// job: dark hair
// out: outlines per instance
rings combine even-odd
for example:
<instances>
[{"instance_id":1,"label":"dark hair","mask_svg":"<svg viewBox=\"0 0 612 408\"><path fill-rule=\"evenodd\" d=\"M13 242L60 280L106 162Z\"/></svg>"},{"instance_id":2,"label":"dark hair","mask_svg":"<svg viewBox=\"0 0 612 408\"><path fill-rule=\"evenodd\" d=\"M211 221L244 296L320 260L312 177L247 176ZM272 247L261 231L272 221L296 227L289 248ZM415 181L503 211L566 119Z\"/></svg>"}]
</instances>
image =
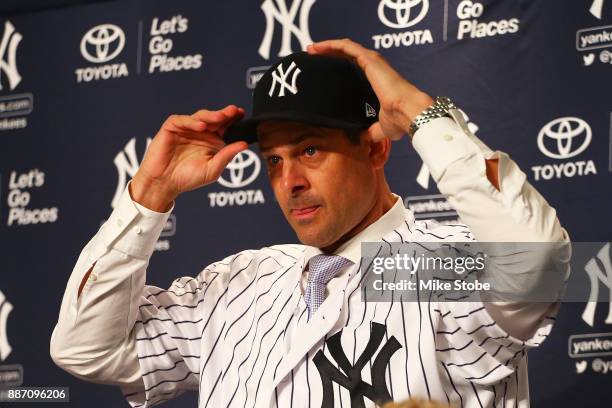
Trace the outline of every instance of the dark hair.
<instances>
[{"instance_id":1,"label":"dark hair","mask_svg":"<svg viewBox=\"0 0 612 408\"><path fill-rule=\"evenodd\" d=\"M360 145L361 135L363 129L357 128L355 129L344 129L345 134L349 140L353 145Z\"/></svg>"}]
</instances>

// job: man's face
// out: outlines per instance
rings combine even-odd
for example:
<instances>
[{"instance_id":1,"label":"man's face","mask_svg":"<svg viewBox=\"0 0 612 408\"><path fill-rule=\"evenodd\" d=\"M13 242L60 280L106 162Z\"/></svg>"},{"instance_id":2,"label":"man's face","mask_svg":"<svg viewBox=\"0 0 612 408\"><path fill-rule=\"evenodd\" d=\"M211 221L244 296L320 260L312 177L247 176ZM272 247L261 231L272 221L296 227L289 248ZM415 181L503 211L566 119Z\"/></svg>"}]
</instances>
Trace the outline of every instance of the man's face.
<instances>
[{"instance_id":1,"label":"man's face","mask_svg":"<svg viewBox=\"0 0 612 408\"><path fill-rule=\"evenodd\" d=\"M369 161L369 149L367 143L353 144L342 130L325 128L289 122L275 122L260 123L258 130L261 151L268 170L268 176L277 200L286 218L302 243L324 249L335 243L359 224L366 216L374 204L377 192L375 186L375 170Z\"/></svg>"}]
</instances>

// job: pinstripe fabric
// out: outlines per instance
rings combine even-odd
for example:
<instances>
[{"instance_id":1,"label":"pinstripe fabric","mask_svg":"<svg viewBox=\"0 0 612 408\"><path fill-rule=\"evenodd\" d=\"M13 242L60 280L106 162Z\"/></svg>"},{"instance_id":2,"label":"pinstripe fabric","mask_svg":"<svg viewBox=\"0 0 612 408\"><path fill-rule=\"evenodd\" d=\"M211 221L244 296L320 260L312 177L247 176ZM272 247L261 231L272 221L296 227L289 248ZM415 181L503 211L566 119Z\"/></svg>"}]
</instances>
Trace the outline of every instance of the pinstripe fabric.
<instances>
[{"instance_id":1,"label":"pinstripe fabric","mask_svg":"<svg viewBox=\"0 0 612 408\"><path fill-rule=\"evenodd\" d=\"M541 344L551 329L556 311L552 304L532 338L523 342L511 336L495 323L481 303L452 303L421 296L411 303L395 295L389 303L371 303L361 299L360 284L367 272L361 272L359 244L364 241L380 241L379 253L384 255L393 242L453 242L474 240L472 232L483 242L570 242L553 209L527 181L525 175L505 153L492 151L467 130L461 119L439 118L422 127L411 142L429 169L439 189L469 228L462 224L440 225L432 221L416 221L398 197L398 214L383 222L396 206L337 251L353 262L328 283L328 295L310 320L302 290L303 270L314 252L300 245L281 245L238 253L211 265L195 277L178 279L167 290L145 285L146 268L158 238L171 211L159 214L133 203L127 188L114 212L82 252L68 282L50 347L55 362L70 373L93 381L121 385L130 403L135 407L153 406L186 391L199 391L199 407L322 407L324 382L328 406L349 407L354 396L340 366L347 370L359 362L360 373L352 373L361 381L387 389L378 394L399 401L412 396L431 398L467 407L528 407L526 351ZM485 159L498 159L499 190L495 189L486 175ZM335 381L320 377L315 358L337 374ZM368 361L359 361L375 331L381 347L367 352ZM526 326L523 320L505 318L504 323L518 332ZM375 367L377 359L389 343L394 351ZM528 267L520 273L538 279L540 270ZM79 296L79 286L88 271L92 271ZM418 271L410 278L419 281ZM540 309L530 317L543 315Z\"/></svg>"},{"instance_id":2,"label":"pinstripe fabric","mask_svg":"<svg viewBox=\"0 0 612 408\"><path fill-rule=\"evenodd\" d=\"M300 288L300 279L307 262L304 256L304 247L297 245L282 245L254 251L245 251L210 266L195 278L177 280L168 291L146 286L143 294L137 328L137 347L145 390L126 395L133 407L150 407L188 390L199 391L199 407L321 407L322 395L321 377L312 359L319 350L334 366L339 367L325 342L333 334L341 332L341 345L350 363L355 364L369 340L372 323L385 325L383 345L393 337L402 345L392 356L385 370L385 382L392 398L397 401L417 396L453 403L460 407L528 407L526 352L546 338L553 324L554 309L531 340L523 341L513 338L493 321L481 303L442 302L428 298L413 302L404 302L396 296L388 303L369 303L361 300L359 283L363 278L359 265L351 265L342 277L341 291L330 293L313 317L308 319L307 306ZM430 222L415 221L407 211L406 221L381 240L380 253L390 250L386 242L474 240L464 225L445 226ZM335 407L351 407L350 391L334 382L333 399ZM366 383L372 383L370 360L360 375ZM373 402L366 399L366 406L374 406Z\"/></svg>"}]
</instances>

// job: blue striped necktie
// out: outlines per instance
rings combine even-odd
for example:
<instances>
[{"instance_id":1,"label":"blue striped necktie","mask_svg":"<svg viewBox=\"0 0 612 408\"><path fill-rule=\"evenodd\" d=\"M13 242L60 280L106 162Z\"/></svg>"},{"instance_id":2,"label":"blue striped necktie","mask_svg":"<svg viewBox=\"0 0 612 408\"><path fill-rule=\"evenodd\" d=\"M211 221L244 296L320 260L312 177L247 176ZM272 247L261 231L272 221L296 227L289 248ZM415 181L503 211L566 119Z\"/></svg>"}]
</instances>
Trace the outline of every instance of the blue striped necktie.
<instances>
[{"instance_id":1,"label":"blue striped necktie","mask_svg":"<svg viewBox=\"0 0 612 408\"><path fill-rule=\"evenodd\" d=\"M323 302L325 298L325 289L327 284L340 270L351 262L351 261L338 255L325 255L321 254L313 257L309 260L309 272L307 286L305 293L305 301L309 311L309 317L313 315Z\"/></svg>"}]
</instances>

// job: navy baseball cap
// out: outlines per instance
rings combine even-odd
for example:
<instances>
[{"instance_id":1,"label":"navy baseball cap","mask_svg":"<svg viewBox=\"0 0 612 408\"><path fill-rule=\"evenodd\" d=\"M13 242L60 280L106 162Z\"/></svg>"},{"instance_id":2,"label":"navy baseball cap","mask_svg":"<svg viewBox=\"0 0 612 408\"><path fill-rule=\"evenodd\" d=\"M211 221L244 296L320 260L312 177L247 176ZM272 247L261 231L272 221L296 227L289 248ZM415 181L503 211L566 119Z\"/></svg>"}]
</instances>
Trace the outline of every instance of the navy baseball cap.
<instances>
[{"instance_id":1,"label":"navy baseball cap","mask_svg":"<svg viewBox=\"0 0 612 408\"><path fill-rule=\"evenodd\" d=\"M251 143L257 142L257 125L263 121L277 120L290 121L325 127L343 129L366 129L378 120L379 102L363 71L351 60L344 57L324 55L312 55L305 52L297 52L282 59L264 73L254 89L253 96L253 109L252 116L234 124L225 132L224 141L228 143L242 140Z\"/></svg>"}]
</instances>

